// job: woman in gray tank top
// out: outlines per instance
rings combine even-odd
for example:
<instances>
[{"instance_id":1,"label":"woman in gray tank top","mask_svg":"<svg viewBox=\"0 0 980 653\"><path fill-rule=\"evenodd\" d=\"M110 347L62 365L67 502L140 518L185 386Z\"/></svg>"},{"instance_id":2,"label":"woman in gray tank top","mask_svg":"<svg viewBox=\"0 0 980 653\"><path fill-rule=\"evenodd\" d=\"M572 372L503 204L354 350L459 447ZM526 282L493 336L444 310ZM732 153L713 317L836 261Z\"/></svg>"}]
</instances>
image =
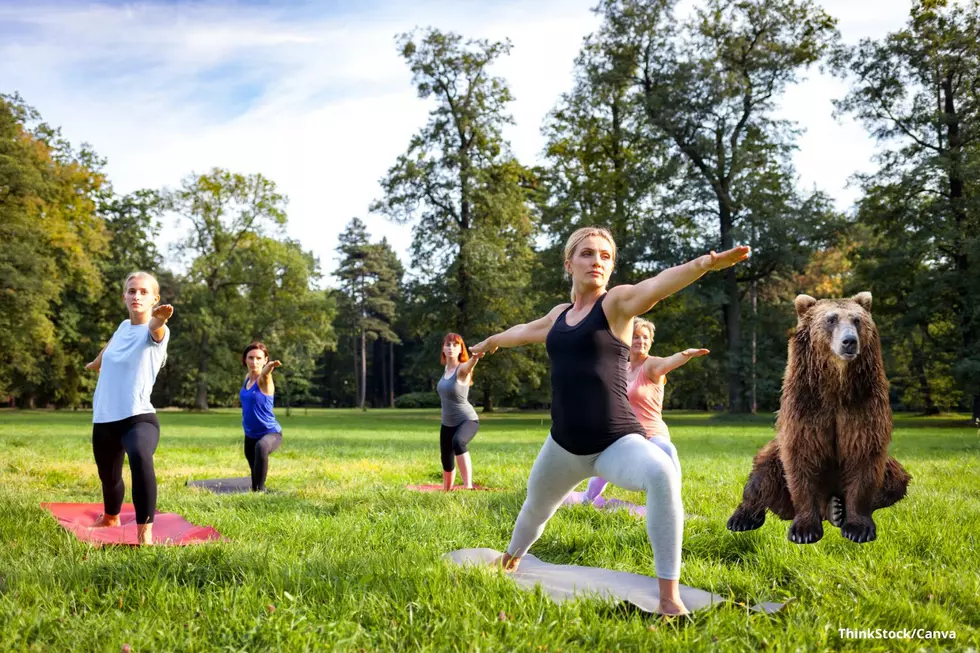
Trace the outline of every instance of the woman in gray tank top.
<instances>
[{"instance_id":1,"label":"woman in gray tank top","mask_svg":"<svg viewBox=\"0 0 980 653\"><path fill-rule=\"evenodd\" d=\"M453 487L456 465L458 464L464 488L472 489L472 466L467 446L479 430L479 419L474 408L468 401L468 393L473 381L473 369L482 354L470 357L462 337L455 333L449 333L442 341L441 362L445 367L436 388L441 400L442 413L440 437L440 445L444 491L450 491Z\"/></svg>"}]
</instances>

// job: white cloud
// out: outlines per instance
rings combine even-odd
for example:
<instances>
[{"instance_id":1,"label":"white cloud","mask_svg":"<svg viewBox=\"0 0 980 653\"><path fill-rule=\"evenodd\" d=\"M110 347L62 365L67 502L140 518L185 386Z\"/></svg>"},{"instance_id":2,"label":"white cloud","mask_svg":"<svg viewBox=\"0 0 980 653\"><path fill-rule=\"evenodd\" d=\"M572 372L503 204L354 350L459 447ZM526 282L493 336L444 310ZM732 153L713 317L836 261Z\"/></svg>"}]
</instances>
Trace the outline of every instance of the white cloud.
<instances>
[{"instance_id":1,"label":"white cloud","mask_svg":"<svg viewBox=\"0 0 980 653\"><path fill-rule=\"evenodd\" d=\"M108 159L108 175L119 192L176 185L184 175L218 166L245 173L262 172L289 197L289 233L318 255L325 272L334 269L336 237L353 215L364 218L374 238L386 234L406 260L411 230L367 213L369 203L380 196L379 180L425 121L429 105L417 98L408 68L395 50L395 34L430 25L476 38L511 39L514 50L494 71L507 80L516 99L510 108L517 123L505 132L518 158L529 163L538 159L544 143L539 128L561 93L571 88L571 70L583 37L600 24L590 9L595 0L508 1L493 3L388 2L372 10L335 15L313 15L307 10L220 4L90 5L17 8L0 6L0 25L15 25L22 33L0 39L0 75L5 93L16 89L74 143L87 142ZM844 188L848 174L867 167L873 148L862 127L833 121L830 100L844 94L841 82L813 72L810 80L790 90L783 102L784 114L806 128L796 160L802 182L828 191L846 207L855 196ZM909 0L824 0L828 12L839 17L845 41L882 34L903 24ZM163 237L174 240L177 229L170 223Z\"/></svg>"}]
</instances>

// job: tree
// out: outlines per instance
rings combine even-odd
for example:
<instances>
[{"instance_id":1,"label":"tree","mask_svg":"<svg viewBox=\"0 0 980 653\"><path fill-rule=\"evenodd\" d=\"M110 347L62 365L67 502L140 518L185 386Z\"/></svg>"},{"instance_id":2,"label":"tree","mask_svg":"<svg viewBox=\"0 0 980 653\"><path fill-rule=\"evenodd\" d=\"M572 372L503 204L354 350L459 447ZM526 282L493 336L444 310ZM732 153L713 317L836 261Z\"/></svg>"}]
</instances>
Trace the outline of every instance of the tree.
<instances>
[{"instance_id":1,"label":"tree","mask_svg":"<svg viewBox=\"0 0 980 653\"><path fill-rule=\"evenodd\" d=\"M189 234L175 246L176 255L188 265L184 295L179 304L177 314L184 338L191 338L187 353L196 363L192 379L196 386L194 406L207 411L209 368L217 362L226 373L235 367L234 359L213 356L218 351L238 348L226 340L237 332L230 328L233 323L256 311L257 307L249 307L242 299L241 289L257 285L263 281L253 264L260 240L268 230L279 233L286 222L285 198L277 192L274 183L260 175L245 176L215 168L207 175L190 175L183 180L181 188L165 193L165 206L190 222ZM215 347L215 338L222 340L223 346Z\"/></svg>"},{"instance_id":2,"label":"tree","mask_svg":"<svg viewBox=\"0 0 980 653\"><path fill-rule=\"evenodd\" d=\"M364 222L354 217L340 236L337 249L342 258L336 274L349 301L349 313L345 322L352 335L359 340L360 362L356 375L359 379L358 406L366 411L367 363L367 342L382 339L392 343L398 342L398 337L392 328L395 317L396 300L401 272L397 259L385 240L379 244L371 244Z\"/></svg>"},{"instance_id":3,"label":"tree","mask_svg":"<svg viewBox=\"0 0 980 653\"><path fill-rule=\"evenodd\" d=\"M105 226L97 213L97 202L104 190L103 162L85 146L76 151L57 131L41 121L40 115L17 95L0 95L0 395L13 395L29 406L38 400L77 405L83 384L82 375L83 355L78 344L83 339L82 307L97 301L103 288L98 265L109 244Z\"/></svg>"},{"instance_id":4,"label":"tree","mask_svg":"<svg viewBox=\"0 0 980 653\"><path fill-rule=\"evenodd\" d=\"M877 41L866 39L854 47L839 47L833 59L835 70L854 84L848 94L836 104L838 111L855 114L884 148L877 173L861 178L866 194L861 203L860 219L873 231L878 247L866 252L867 258L888 263L890 247L909 247L909 262L895 262L910 278L877 275L872 277L886 302L893 302L906 327L914 326L912 345L927 348L913 357L919 361L936 356L950 356L956 361L952 368L960 388L971 398L973 420L980 420L980 289L977 258L980 235L980 195L976 181L980 170L980 50L977 37L980 26L980 2L949 3L944 0L916 0L906 27ZM945 331L942 325L954 325L955 349L928 334ZM902 284L910 283L915 292L908 294Z\"/></svg>"},{"instance_id":5,"label":"tree","mask_svg":"<svg viewBox=\"0 0 980 653\"><path fill-rule=\"evenodd\" d=\"M513 120L504 113L504 106L513 99L503 80L489 75L488 69L496 59L510 51L510 42L465 41L458 35L431 29L423 34L404 34L399 37L399 49L412 70L419 97L423 99L434 97L437 103L426 126L411 140L407 152L400 156L381 183L385 193L384 199L374 203L371 209L398 222L418 221L413 232L413 263L427 276L444 275L452 263L458 290L454 323L457 330L468 334L472 324L472 261L477 244L472 233L478 226L473 204L485 170L500 159L506 149L500 130Z\"/></svg>"},{"instance_id":6,"label":"tree","mask_svg":"<svg viewBox=\"0 0 980 653\"><path fill-rule=\"evenodd\" d=\"M773 117L774 102L787 86L795 81L801 69L818 60L836 36L835 21L809 1L709 0L685 22L676 21L672 13L677 0L603 0L597 9L605 19L598 38L620 61L616 68L631 71L647 125L653 137L663 139L685 163L689 209L696 217L713 219L717 229L704 246L726 250L749 235L742 224L746 214L746 198L757 170L786 159L794 136L790 125ZM731 268L724 275L723 325L728 352L728 404L731 411L740 412L746 409L740 284L752 281Z\"/></svg>"},{"instance_id":7,"label":"tree","mask_svg":"<svg viewBox=\"0 0 980 653\"><path fill-rule=\"evenodd\" d=\"M672 227L655 218L665 199L664 191L677 166L663 144L646 136L642 113L638 111L635 95L631 93L632 71L595 36L589 36L576 61L574 86L571 92L562 95L557 108L550 114L544 130L547 141L546 149L549 165L541 174L544 193L536 198L541 205L542 223L556 250L553 276L560 276L560 251L571 232L585 225L602 225L609 229L618 245L617 258L611 284L635 282L639 263L662 243ZM555 279L563 291L568 281Z\"/></svg>"},{"instance_id":8,"label":"tree","mask_svg":"<svg viewBox=\"0 0 980 653\"><path fill-rule=\"evenodd\" d=\"M394 329L398 318L398 307L402 292L402 279L404 275L404 268L393 249L385 237L377 244L378 270L378 277L376 281L376 291L378 296L392 300L379 305L383 310L374 311L374 316L387 324L387 332L380 338L382 346L381 353L382 364L384 360L384 343L388 344L387 371L383 363L381 367L383 403L394 409L395 362L394 345L402 343Z\"/></svg>"},{"instance_id":9,"label":"tree","mask_svg":"<svg viewBox=\"0 0 980 653\"><path fill-rule=\"evenodd\" d=\"M526 202L531 173L512 158L501 133L504 125L513 121L504 109L512 98L504 80L488 74L491 64L510 50L510 42L492 43L482 40L463 40L462 36L430 29L421 34L402 34L398 40L401 53L409 64L420 98L436 100L426 126L411 140L407 152L400 156L383 180L384 198L372 204L372 210L399 222L413 222L413 263L420 272L421 303L412 309L431 318L415 323L424 328L429 360L446 330L456 332L471 340L477 334L488 334L509 320L527 320L531 306L526 293L533 254L530 243L536 228ZM504 360L484 371L484 410L492 410L493 380L506 369ZM505 387L511 387L511 380L496 379Z\"/></svg>"}]
</instances>

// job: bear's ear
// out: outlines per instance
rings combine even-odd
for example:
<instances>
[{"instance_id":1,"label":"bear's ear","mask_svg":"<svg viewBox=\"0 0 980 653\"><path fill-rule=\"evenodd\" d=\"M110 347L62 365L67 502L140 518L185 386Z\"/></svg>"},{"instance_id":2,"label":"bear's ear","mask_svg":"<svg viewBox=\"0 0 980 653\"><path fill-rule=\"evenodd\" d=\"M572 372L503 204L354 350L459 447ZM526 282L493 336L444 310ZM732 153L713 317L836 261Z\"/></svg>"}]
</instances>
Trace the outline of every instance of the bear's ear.
<instances>
[{"instance_id":1,"label":"bear's ear","mask_svg":"<svg viewBox=\"0 0 980 653\"><path fill-rule=\"evenodd\" d=\"M865 291L857 294L852 299L869 313L871 312L872 296L870 292Z\"/></svg>"},{"instance_id":2,"label":"bear's ear","mask_svg":"<svg viewBox=\"0 0 980 653\"><path fill-rule=\"evenodd\" d=\"M795 300L795 305L797 316L802 317L811 307L817 303L817 300L811 296L804 294L799 294Z\"/></svg>"}]
</instances>

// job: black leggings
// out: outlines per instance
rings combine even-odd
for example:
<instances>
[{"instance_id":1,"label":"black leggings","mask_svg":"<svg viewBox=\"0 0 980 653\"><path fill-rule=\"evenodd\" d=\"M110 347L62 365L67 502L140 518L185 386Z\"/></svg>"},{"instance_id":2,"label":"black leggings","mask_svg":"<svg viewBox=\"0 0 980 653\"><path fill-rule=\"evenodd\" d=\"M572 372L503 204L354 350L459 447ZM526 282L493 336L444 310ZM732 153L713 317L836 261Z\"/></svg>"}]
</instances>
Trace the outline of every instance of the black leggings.
<instances>
[{"instance_id":1,"label":"black leggings","mask_svg":"<svg viewBox=\"0 0 980 653\"><path fill-rule=\"evenodd\" d=\"M251 471L252 485L252 491L264 491L269 463L269 455L280 447L282 440L282 432L277 432L265 435L260 438L251 438L245 435L244 442L244 452Z\"/></svg>"},{"instance_id":2,"label":"black leggings","mask_svg":"<svg viewBox=\"0 0 980 653\"><path fill-rule=\"evenodd\" d=\"M479 422L474 420L468 420L456 426L441 425L440 438L440 446L443 471L450 472L455 469L455 457L468 452L467 445L477 434L479 427Z\"/></svg>"},{"instance_id":3,"label":"black leggings","mask_svg":"<svg viewBox=\"0 0 980 653\"><path fill-rule=\"evenodd\" d=\"M153 523L157 500L157 485L153 461L153 456L160 439L160 429L156 414L148 413L113 422L94 424L92 440L93 451L102 487L105 514L114 516L120 514L125 492L125 487L122 475L124 455L128 455L132 479L132 494L137 524Z\"/></svg>"}]
</instances>

